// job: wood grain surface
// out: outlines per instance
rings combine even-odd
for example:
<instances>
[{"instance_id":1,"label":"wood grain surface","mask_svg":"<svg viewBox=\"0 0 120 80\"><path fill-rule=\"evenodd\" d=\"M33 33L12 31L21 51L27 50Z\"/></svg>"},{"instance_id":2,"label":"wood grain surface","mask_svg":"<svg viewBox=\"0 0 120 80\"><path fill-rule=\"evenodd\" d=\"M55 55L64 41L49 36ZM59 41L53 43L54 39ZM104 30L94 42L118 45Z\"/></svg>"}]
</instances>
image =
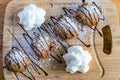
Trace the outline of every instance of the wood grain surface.
<instances>
[{"instance_id":1,"label":"wood grain surface","mask_svg":"<svg viewBox=\"0 0 120 80\"><path fill-rule=\"evenodd\" d=\"M2 65L3 67L2 62L2 44L3 40L2 42L3 36L3 30L4 18L5 10L7 3L11 0L0 0L0 80L4 80L3 71ZM120 18L120 4L119 6L120 2L119 0L111 0L116 4L118 10L119 18ZM120 19L119 19L119 20L120 20Z\"/></svg>"},{"instance_id":2,"label":"wood grain surface","mask_svg":"<svg viewBox=\"0 0 120 80\"><path fill-rule=\"evenodd\" d=\"M0 80L4 80L3 68L2 65L3 67L2 60L2 49L3 35L3 29L4 21L5 9L7 5L10 0L0 0Z\"/></svg>"}]
</instances>

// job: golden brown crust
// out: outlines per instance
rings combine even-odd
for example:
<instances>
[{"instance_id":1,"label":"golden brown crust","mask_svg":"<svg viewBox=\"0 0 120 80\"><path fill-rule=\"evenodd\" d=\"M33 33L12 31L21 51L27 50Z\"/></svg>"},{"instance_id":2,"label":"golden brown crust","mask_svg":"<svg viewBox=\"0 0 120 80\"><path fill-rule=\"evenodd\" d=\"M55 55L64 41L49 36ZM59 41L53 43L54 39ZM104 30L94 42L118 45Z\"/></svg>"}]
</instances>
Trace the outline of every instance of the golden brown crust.
<instances>
[{"instance_id":1,"label":"golden brown crust","mask_svg":"<svg viewBox=\"0 0 120 80\"><path fill-rule=\"evenodd\" d=\"M54 33L59 37L62 39L66 40L67 39L71 39L73 37L77 36L76 33L72 33L72 36L68 31L67 29L67 31L63 30L63 31L60 30L56 24L54 28ZM76 29L77 35L79 33L78 29L77 31Z\"/></svg>"},{"instance_id":2,"label":"golden brown crust","mask_svg":"<svg viewBox=\"0 0 120 80\"><path fill-rule=\"evenodd\" d=\"M16 60L17 57L14 56L14 58L8 56L12 55L17 54L12 52L14 51L10 51L5 57L5 60L6 68L11 71L16 72L21 72L25 70L27 66L28 67L30 64L30 59L26 56L25 58L24 56L22 60L17 59L19 60ZM24 54L23 51L22 54ZM21 56L22 56L22 55L21 54Z\"/></svg>"},{"instance_id":3,"label":"golden brown crust","mask_svg":"<svg viewBox=\"0 0 120 80\"><path fill-rule=\"evenodd\" d=\"M84 4L77 9L76 16L77 21L84 25L86 25L90 27L97 26L98 22L99 22L100 12L95 5L91 4L84 3ZM94 10L91 9L95 8L94 9Z\"/></svg>"},{"instance_id":4,"label":"golden brown crust","mask_svg":"<svg viewBox=\"0 0 120 80\"><path fill-rule=\"evenodd\" d=\"M55 30L53 30L56 35L62 39L67 40L68 39L72 39L70 38L78 36L79 32L79 30L77 26L76 26L74 22L71 21L70 18L69 18L65 16L63 17L62 17L61 21L57 21L59 22L55 24L54 29ZM67 22L64 18L68 19L68 20Z\"/></svg>"},{"instance_id":5,"label":"golden brown crust","mask_svg":"<svg viewBox=\"0 0 120 80\"><path fill-rule=\"evenodd\" d=\"M49 58L51 54L51 49L50 51L51 45L51 40L50 36L46 35L47 34L43 34L38 37L34 37L36 38L32 41L32 45L36 47L33 48L37 48L39 51L38 50L36 55L40 58ZM39 41L39 42L38 43L38 41ZM37 43L37 44L36 45L36 43Z\"/></svg>"}]
</instances>

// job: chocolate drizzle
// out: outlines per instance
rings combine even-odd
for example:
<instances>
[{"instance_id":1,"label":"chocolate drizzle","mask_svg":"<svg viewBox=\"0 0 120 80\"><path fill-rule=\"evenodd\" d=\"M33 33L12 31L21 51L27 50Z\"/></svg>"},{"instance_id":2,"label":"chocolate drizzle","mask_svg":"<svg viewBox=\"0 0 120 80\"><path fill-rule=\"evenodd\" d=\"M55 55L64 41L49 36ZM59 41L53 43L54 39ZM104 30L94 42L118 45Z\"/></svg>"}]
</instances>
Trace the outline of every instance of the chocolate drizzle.
<instances>
[{"instance_id":1,"label":"chocolate drizzle","mask_svg":"<svg viewBox=\"0 0 120 80\"><path fill-rule=\"evenodd\" d=\"M94 3L92 4L96 6L94 7L97 7L93 9L95 10L93 11L92 12L92 13L94 17L94 18L97 22L94 24L96 24L95 28L97 25L97 24L99 21L99 19L103 20L105 19L105 18L101 9L100 10L100 6L99 8L98 6L95 2L91 2ZM90 11L86 8L84 7L84 3L81 7L80 5L78 9L83 15L84 13L84 16L88 19L91 24L92 25L93 25L93 20L91 16ZM69 14L73 16L74 18L78 18L81 19L81 24L82 23L86 22L84 21L86 20L82 20L83 19L79 16L74 17L73 13L71 13L71 11L75 13L77 12L72 9L68 9L64 7L63 8L63 9L65 13L65 15L69 15ZM97 30L97 32L98 32L101 37L102 35L102 34L96 27L95 29L91 28L91 26L87 26L89 27L93 30ZM98 9L101 14L102 14L103 18L104 19L100 18L100 17L97 12L96 10L96 8ZM87 16L85 12L80 9L82 8L87 11L87 12L89 15L89 17ZM83 4L85 1L86 0L83 0ZM96 13L97 16L95 16ZM96 18L97 17L99 18ZM85 25L86 24L84 24L84 25Z\"/></svg>"},{"instance_id":2,"label":"chocolate drizzle","mask_svg":"<svg viewBox=\"0 0 120 80\"><path fill-rule=\"evenodd\" d=\"M60 43L66 53L67 51L66 49L68 48L63 45L63 43L60 41L60 39L58 39L55 35L52 29L53 28L53 25L49 23L48 24L44 24L44 26L41 27L42 30L48 33L48 34L51 35L52 38L51 38L53 42L55 42L53 38L56 38L59 44ZM57 20L55 17L51 16L51 18ZM66 40L66 43L70 46L70 45ZM38 29L41 34L40 28L38 28ZM59 52L61 53L60 49L58 48ZM53 35L50 34L50 33L53 33ZM46 30L49 29L50 31ZM54 22L53 22L55 24ZM46 29L46 28L48 28ZM53 21L53 20L52 20ZM54 35L54 36L53 35Z\"/></svg>"},{"instance_id":3,"label":"chocolate drizzle","mask_svg":"<svg viewBox=\"0 0 120 80\"><path fill-rule=\"evenodd\" d=\"M66 19L66 17L65 19L62 15L55 24L55 22L53 22L55 26L56 24L58 27L57 28L59 29L60 33L62 33L64 38L67 39L67 35L65 31L70 32L68 33L72 36L77 36L78 40L82 42L86 47L90 47L90 45L89 44L85 44L80 38L79 40L78 34L73 26L72 24L71 26L71 22L70 24ZM59 23L59 21L61 18L65 20L69 25L66 29L66 27L61 27L61 25L59 24L62 24L62 26L68 26L65 24L61 23ZM69 11L68 9L64 8L62 9ZM57 20L57 19L53 17L50 19L53 19ZM72 28L73 32L72 31L71 32L69 28ZM66 42L68 45L70 44L66 41ZM66 14L68 13L66 12L65 12ZM66 15L65 14L65 16L66 16ZM54 20L52 20L52 21L53 21ZM70 26L71 27L69 27L69 26Z\"/></svg>"},{"instance_id":4,"label":"chocolate drizzle","mask_svg":"<svg viewBox=\"0 0 120 80\"><path fill-rule=\"evenodd\" d=\"M23 33L23 36L29 45L36 55L39 55L40 52L42 56L42 52L35 46L30 44L26 37L25 36L29 37L31 41L33 40L31 36L30 38L30 36L27 32L22 26L23 25L20 25L22 28L26 33L27 34ZM39 34L35 32L32 33L36 36L34 37L38 37L38 39L40 35L44 40L46 45L49 46L49 45L46 41L44 35L43 37L41 33L43 32L39 29L38 27L38 29L40 33L41 34ZM62 61L60 57L56 54L59 59L58 59L51 54L50 54L52 58L54 58L58 63L62 63ZM43 43L44 42L40 43L42 50L46 51L45 50L45 49L43 45L42 46ZM49 26L53 26L52 25L48 23ZM49 29L50 31L51 29L52 28ZM56 53L55 50L54 53ZM53 31L51 31L51 32L52 32ZM50 34L50 33L49 32L49 34Z\"/></svg>"},{"instance_id":5,"label":"chocolate drizzle","mask_svg":"<svg viewBox=\"0 0 120 80\"><path fill-rule=\"evenodd\" d=\"M41 49L40 51L36 46L31 44L31 43L33 40L33 39L28 33L22 26L22 25L18 23L19 26L23 29L25 33L23 33L23 36L26 41L30 47L36 55L37 56L33 56L33 54L29 53L30 55L28 55L28 54L17 39L14 35L8 28L8 30L17 42L26 55L27 55L31 62L31 65L35 72L37 72L40 76L39 68L47 77L48 73L47 72L43 70L40 66L33 61L30 57L31 56L33 59L38 61L39 59L38 54L39 56L39 52L42 56L42 51L45 51L45 47L44 47L45 44L50 47L50 46L43 35L42 36L42 31L45 31L49 36L50 34L51 40L54 44L55 43L57 39L57 42L61 45L65 52L67 52L67 48L71 46L67 40L66 41L64 40L64 41L67 45L66 47L65 44L61 41L63 41L63 39L58 38L56 35L56 34L53 29L55 28L55 24L56 25L60 32L60 33L64 34L62 36L67 39L68 36L67 36L66 32L70 34L72 36L76 36L79 41L84 45L87 47L90 47L90 44L87 44L78 37L78 34L73 25L65 18L62 16L66 16L70 18L70 19L72 18L74 19L79 18L81 20L81 24L82 23L86 22L86 20L82 20L82 17L80 16L76 16L76 11L75 11L72 9L68 9L64 7L63 8L63 9L65 13L65 14L59 17L58 19L53 16L50 17L50 18L52 22L53 23L44 23L39 29L39 27L37 28L39 32L40 33L34 32L33 31L34 36L39 38L40 39L40 37L38 36L40 36L44 39L45 43L43 46L43 42L44 43L42 40L40 44L42 50ZM98 30L96 26L97 26L97 24L100 20L104 20L105 18L103 14L103 18L99 18L99 14L96 9L97 8L102 15L103 13L100 7L98 7L98 5L94 2L92 2L96 8L94 8L91 12L85 7L84 4L81 6L79 6L79 8L83 8L86 12L87 10L88 15L82 10L80 9L78 9L89 21L92 26L94 23L93 21L95 18L96 24L96 25L93 29L91 26L87 26L90 28L95 31L96 29L97 31L100 35L101 37L102 35L102 33ZM19 56L21 56L23 58L23 62L17 60L16 56L14 54L15 60L13 59L12 58L11 57L10 54L8 54L9 58L10 58L17 64L18 69L20 69L20 64L22 64L28 73L29 73L31 77L30 77L24 73L23 72L19 72L26 77L31 80L35 80L35 78L31 72L27 67L27 65L25 61L24 60L24 59L20 53ZM62 57L62 52L60 48L57 48L58 52L59 50L60 56L58 54L54 54L57 56L55 56L52 54L49 55L59 63L62 64L62 60L61 55ZM5 66L6 68L11 69L14 73L17 79L19 80L19 76L18 78L17 74L14 70L12 66ZM70 25L67 27L60 27L63 26L67 26L67 24L61 23L58 22L63 18L64 18L64 20ZM19 51L21 50L16 47L12 47L12 52L15 53L14 50L15 49L19 50ZM83 26L86 24L82 24L81 29L82 32L83 30ZM55 53L57 53L57 51L53 49L52 51ZM82 0L82 2L85 3L85 0ZM11 62L7 63L10 65L11 65ZM92 12L93 15L94 16L92 17L91 13ZM79 29L78 25L77 28ZM52 39L55 38L56 40ZM29 38L30 40L30 41L28 40ZM89 17L87 16L89 15ZM94 18L94 19L92 18L95 17Z\"/></svg>"},{"instance_id":6,"label":"chocolate drizzle","mask_svg":"<svg viewBox=\"0 0 120 80\"><path fill-rule=\"evenodd\" d=\"M101 13L102 15L103 13L100 7L98 7L98 5L94 2L92 2L98 9ZM105 20L105 16L103 14L103 18L99 18L104 21Z\"/></svg>"},{"instance_id":7,"label":"chocolate drizzle","mask_svg":"<svg viewBox=\"0 0 120 80\"><path fill-rule=\"evenodd\" d=\"M20 43L11 31L8 29L8 30L10 33L14 38L17 42L24 52L28 57L30 60L32 64L33 69L40 75L40 71L39 73L38 70L39 68L47 77L48 73L47 72L43 70L40 66L35 63L29 56ZM32 79L29 78L30 80L35 80L35 79L31 72L27 69L26 69L28 72L32 77ZM20 62L24 65L25 68L26 66L26 64L24 60L24 63ZM13 48L17 49L19 48L14 47L12 48L15 49ZM24 73L23 75L25 76ZM11 64L10 62L9 64ZM20 54L20 56L21 56L21 55ZM38 69L37 70L37 68L38 68ZM28 78L27 76L26 77Z\"/></svg>"},{"instance_id":8,"label":"chocolate drizzle","mask_svg":"<svg viewBox=\"0 0 120 80\"><path fill-rule=\"evenodd\" d=\"M66 13L63 15L73 14L77 12L72 9L68 9L64 7L63 6L63 11Z\"/></svg>"},{"instance_id":9,"label":"chocolate drizzle","mask_svg":"<svg viewBox=\"0 0 120 80\"><path fill-rule=\"evenodd\" d=\"M58 57L60 56L56 54L59 59L59 60L51 54L51 58L52 56L58 63L62 63L62 61L60 57ZM49 46L49 45L46 41L44 36L42 36L47 46ZM43 35L41 33L43 32L39 29L40 34ZM57 53L54 51L53 49L54 53ZM48 24L48 25L52 26L49 24ZM52 38L51 39L54 41Z\"/></svg>"},{"instance_id":10,"label":"chocolate drizzle","mask_svg":"<svg viewBox=\"0 0 120 80\"><path fill-rule=\"evenodd\" d=\"M15 76L18 80L20 80L15 72L13 72Z\"/></svg>"},{"instance_id":11,"label":"chocolate drizzle","mask_svg":"<svg viewBox=\"0 0 120 80\"><path fill-rule=\"evenodd\" d=\"M22 64L26 70L28 69L27 66L26 62L25 62L23 57L20 53L19 55L22 59L24 61L18 61L17 56L15 56L15 52L16 50L19 54L18 50L19 52L20 50L16 47L12 47L12 51L14 54L15 61L10 55L10 53L7 54L10 59L14 62L15 62L15 63L18 67L19 70L20 68L20 64ZM11 72L12 70L13 72L18 80L19 80L19 79L16 72L14 70L12 66L11 67L11 62L9 62L9 67L11 68ZM36 79L32 76L32 78L31 78L29 77L30 80L32 80L33 77L34 80ZM30 72L29 70L29 74L33 75L30 73ZM28 76L24 76L27 77L28 79ZM7 64L6 66L8 66ZM22 73L21 71L20 73ZM15 50L15 51L14 51L14 50Z\"/></svg>"},{"instance_id":12,"label":"chocolate drizzle","mask_svg":"<svg viewBox=\"0 0 120 80\"><path fill-rule=\"evenodd\" d=\"M104 20L106 18L104 16L102 10L97 5L95 2L92 3L95 5L95 7L93 11L91 11L96 22L96 23L93 23L93 19L92 19L90 11L87 8L84 7L84 5L81 6L80 5L78 11L79 11L84 14L85 17L89 20L90 23L91 23L91 25L95 24L95 27L96 27L98 22L99 22L99 19ZM102 33L97 28L93 29L93 28L92 29L90 25L87 26L90 27L92 30L97 30L98 33L99 33L100 36L102 36ZM100 18L100 16L97 11L95 10L98 9L102 16L103 15L103 19ZM86 14L84 11L81 10L82 7L84 10L86 10L89 15L89 17ZM80 18L81 19L81 21L83 21L82 18L80 16L77 16L77 18ZM95 13L97 16L95 16ZM84 23L84 22L81 22L81 23ZM90 17L90 18L89 18ZM85 25L85 24L84 24Z\"/></svg>"},{"instance_id":13,"label":"chocolate drizzle","mask_svg":"<svg viewBox=\"0 0 120 80\"><path fill-rule=\"evenodd\" d=\"M20 72L20 73L29 79L32 80L32 78L31 78L22 72Z\"/></svg>"},{"instance_id":14,"label":"chocolate drizzle","mask_svg":"<svg viewBox=\"0 0 120 80\"><path fill-rule=\"evenodd\" d=\"M82 8L87 11L89 15L89 17L84 12L85 12L79 9L86 16L86 18L88 18L89 21L91 24L95 24L93 23L93 20L91 16L91 14L87 8L84 7L84 5L81 6L81 8ZM93 12L92 12L94 14ZM89 18L90 17L90 18Z\"/></svg>"}]
</instances>

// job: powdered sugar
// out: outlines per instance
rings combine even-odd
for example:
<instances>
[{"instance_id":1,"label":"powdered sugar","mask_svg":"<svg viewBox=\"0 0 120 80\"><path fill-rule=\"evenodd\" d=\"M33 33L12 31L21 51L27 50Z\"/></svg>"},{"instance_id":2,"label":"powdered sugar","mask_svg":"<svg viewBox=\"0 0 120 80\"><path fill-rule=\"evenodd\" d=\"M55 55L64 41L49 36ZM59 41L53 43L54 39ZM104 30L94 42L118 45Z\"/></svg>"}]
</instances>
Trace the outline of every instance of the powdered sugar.
<instances>
[{"instance_id":1,"label":"powdered sugar","mask_svg":"<svg viewBox=\"0 0 120 80\"><path fill-rule=\"evenodd\" d=\"M26 55L19 50L15 49L14 49L9 53L7 55L7 60L11 62L11 64L15 64L18 63L18 64L22 62L23 63L24 63L24 59L27 58L27 55Z\"/></svg>"}]
</instances>

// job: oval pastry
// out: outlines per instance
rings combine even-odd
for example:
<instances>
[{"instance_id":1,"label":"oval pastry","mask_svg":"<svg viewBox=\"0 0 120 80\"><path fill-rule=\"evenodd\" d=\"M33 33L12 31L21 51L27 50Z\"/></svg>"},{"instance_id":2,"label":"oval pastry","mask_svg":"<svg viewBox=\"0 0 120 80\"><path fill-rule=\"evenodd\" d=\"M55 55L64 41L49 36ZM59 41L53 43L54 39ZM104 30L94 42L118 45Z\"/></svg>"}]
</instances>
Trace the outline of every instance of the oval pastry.
<instances>
[{"instance_id":1,"label":"oval pastry","mask_svg":"<svg viewBox=\"0 0 120 80\"><path fill-rule=\"evenodd\" d=\"M26 54L18 49L16 48L14 48L6 54L5 59L5 64L7 69L14 72L21 72L25 70L30 64L30 60Z\"/></svg>"},{"instance_id":2,"label":"oval pastry","mask_svg":"<svg viewBox=\"0 0 120 80\"><path fill-rule=\"evenodd\" d=\"M101 9L97 6L95 2L94 1L91 5L90 3L88 4L87 2L83 2L83 4L82 5L78 7L76 14L76 17L77 21L84 25L86 25L90 27L97 26L97 25L99 21L101 16L102 18L103 15ZM84 0L84 1L85 1L86 0Z\"/></svg>"},{"instance_id":3,"label":"oval pastry","mask_svg":"<svg viewBox=\"0 0 120 80\"><path fill-rule=\"evenodd\" d=\"M41 35L35 37L32 42L31 44L37 52L37 54L36 55L40 58L46 58L50 57L51 50L50 52L51 44L51 39L49 35L45 34L41 34Z\"/></svg>"},{"instance_id":4,"label":"oval pastry","mask_svg":"<svg viewBox=\"0 0 120 80\"><path fill-rule=\"evenodd\" d=\"M59 18L59 19L55 24L54 29L54 33L62 39L67 40L65 39L70 39L72 37L77 37L79 33L79 29L78 28L75 24L74 20L68 16L66 15L64 15Z\"/></svg>"}]
</instances>

